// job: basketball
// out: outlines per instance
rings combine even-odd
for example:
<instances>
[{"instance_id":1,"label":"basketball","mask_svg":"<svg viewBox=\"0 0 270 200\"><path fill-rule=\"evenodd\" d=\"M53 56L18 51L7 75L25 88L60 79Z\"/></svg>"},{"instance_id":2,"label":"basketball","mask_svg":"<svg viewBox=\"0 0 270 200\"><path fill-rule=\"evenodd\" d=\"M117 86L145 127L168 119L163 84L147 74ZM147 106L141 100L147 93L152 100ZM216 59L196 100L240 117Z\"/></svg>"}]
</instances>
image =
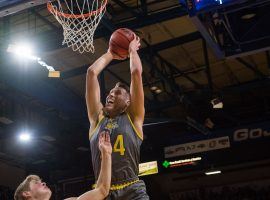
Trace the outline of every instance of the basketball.
<instances>
[{"instance_id":1,"label":"basketball","mask_svg":"<svg viewBox=\"0 0 270 200\"><path fill-rule=\"evenodd\" d=\"M110 51L114 54L115 54L122 58L126 58L128 56L129 52L129 46L130 42L134 39L134 32L129 29L125 28L120 28L113 32L110 39L109 44Z\"/></svg>"}]
</instances>

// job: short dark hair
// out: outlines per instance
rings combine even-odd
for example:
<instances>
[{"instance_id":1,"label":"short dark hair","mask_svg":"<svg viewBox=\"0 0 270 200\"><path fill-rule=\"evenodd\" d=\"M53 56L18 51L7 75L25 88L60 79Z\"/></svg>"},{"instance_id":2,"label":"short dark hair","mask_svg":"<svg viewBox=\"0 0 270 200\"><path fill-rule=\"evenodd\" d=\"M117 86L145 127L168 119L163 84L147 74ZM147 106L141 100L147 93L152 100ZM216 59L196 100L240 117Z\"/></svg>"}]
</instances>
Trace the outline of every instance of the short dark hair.
<instances>
[{"instance_id":1,"label":"short dark hair","mask_svg":"<svg viewBox=\"0 0 270 200\"><path fill-rule=\"evenodd\" d=\"M126 93L130 93L130 88L125 84L121 82L117 82L119 83L116 83L115 87L120 87L126 90L128 92Z\"/></svg>"},{"instance_id":2,"label":"short dark hair","mask_svg":"<svg viewBox=\"0 0 270 200\"><path fill-rule=\"evenodd\" d=\"M30 183L32 180L41 181L40 177L36 175L30 175L28 176L27 176L23 182L18 186L14 194L14 200L23 200L27 199L23 196L23 192L31 190L30 189Z\"/></svg>"}]
</instances>

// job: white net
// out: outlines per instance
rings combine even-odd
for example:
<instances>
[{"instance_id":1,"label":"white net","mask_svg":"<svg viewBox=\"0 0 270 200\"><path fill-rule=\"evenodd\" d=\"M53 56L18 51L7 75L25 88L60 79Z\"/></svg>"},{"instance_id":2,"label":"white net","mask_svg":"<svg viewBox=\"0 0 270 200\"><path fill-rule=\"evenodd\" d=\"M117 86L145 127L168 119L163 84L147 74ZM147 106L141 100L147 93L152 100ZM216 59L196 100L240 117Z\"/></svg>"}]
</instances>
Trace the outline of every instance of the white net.
<instances>
[{"instance_id":1,"label":"white net","mask_svg":"<svg viewBox=\"0 0 270 200\"><path fill-rule=\"evenodd\" d=\"M94 48L93 41L94 33L101 19L106 11L107 0L91 0L93 1L87 0L59 0L55 1L48 1L47 5L49 10L54 16L58 22L62 25L63 29L63 33L64 39L62 43L64 45L65 43L68 47L72 47L73 51L77 51L81 53L86 52L90 52L94 53Z\"/></svg>"}]
</instances>

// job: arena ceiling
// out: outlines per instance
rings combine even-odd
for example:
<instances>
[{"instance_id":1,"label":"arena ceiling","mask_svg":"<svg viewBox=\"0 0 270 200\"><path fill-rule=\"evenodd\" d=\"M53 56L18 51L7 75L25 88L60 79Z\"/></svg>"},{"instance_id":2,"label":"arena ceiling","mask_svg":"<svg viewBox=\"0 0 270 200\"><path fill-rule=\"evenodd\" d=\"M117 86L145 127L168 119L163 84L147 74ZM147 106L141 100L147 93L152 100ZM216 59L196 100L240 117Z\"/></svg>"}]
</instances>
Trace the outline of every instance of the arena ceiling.
<instances>
[{"instance_id":1,"label":"arena ceiling","mask_svg":"<svg viewBox=\"0 0 270 200\"><path fill-rule=\"evenodd\" d=\"M27 169L45 173L49 169L60 176L62 171L68 171L71 175L88 173L91 165L88 140L88 123L84 96L85 90L85 77L87 68L100 56L107 51L109 36L116 28L125 27L130 28L140 35L142 46L140 52L143 64L143 79L144 85L146 114L145 125L152 128L145 131L146 137L153 138L154 133L158 137L165 134L169 130L177 131L181 138L181 131L188 129L186 120L191 118L204 130L210 131L232 127L253 122L269 120L270 106L269 79L270 59L268 48L260 46L249 51L247 46L244 53L236 53L234 48L230 57L218 58L215 51L204 38L202 33L188 15L186 7L177 0L143 0L109 1L106 13L95 34L95 54L89 53L80 54L62 45L62 28L52 15L48 11L43 1L9 1L1 0L0 5L0 54L0 101L1 105L0 140L0 161ZM32 61L17 60L10 54L6 52L8 45L19 41L29 41L34 45L37 55L42 58L45 62L61 72L61 78L48 78L46 69ZM130 79L128 61L114 61L109 65L101 76L102 93L103 99L117 81L129 83ZM21 127L29 127L35 134L35 143L27 146L19 145L15 138ZM224 103L224 108L220 110L213 109L210 101L215 98L219 98ZM254 37L258 37L262 32L267 32L270 26L264 26L264 30L257 28ZM239 16L239 23L245 26L252 26L250 21L243 19ZM160 144L157 140L147 141L148 147L142 147L149 151L151 145ZM205 126L206 119L210 119L214 125L212 129ZM161 129L154 124L167 123L167 129ZM150 90L154 86L158 87L162 92ZM16 8L18 12L12 13L12 8ZM270 21L263 19L264 24ZM33 2L38 5L30 6ZM239 28L239 33L244 30Z\"/></svg>"}]
</instances>

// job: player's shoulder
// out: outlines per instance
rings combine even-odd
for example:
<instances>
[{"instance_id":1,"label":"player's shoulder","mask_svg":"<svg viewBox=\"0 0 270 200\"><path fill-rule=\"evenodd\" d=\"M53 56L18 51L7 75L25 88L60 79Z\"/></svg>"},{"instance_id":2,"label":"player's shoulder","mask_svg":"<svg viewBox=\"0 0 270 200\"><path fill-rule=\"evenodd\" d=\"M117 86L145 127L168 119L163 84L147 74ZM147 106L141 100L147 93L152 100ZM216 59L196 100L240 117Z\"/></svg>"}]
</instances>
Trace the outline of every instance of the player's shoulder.
<instances>
[{"instance_id":1,"label":"player's shoulder","mask_svg":"<svg viewBox=\"0 0 270 200\"><path fill-rule=\"evenodd\" d=\"M135 132L140 139L143 140L143 121L139 120L136 120L136 118L132 118L134 117L129 113L128 112L126 113L130 124L131 124L132 127Z\"/></svg>"},{"instance_id":2,"label":"player's shoulder","mask_svg":"<svg viewBox=\"0 0 270 200\"><path fill-rule=\"evenodd\" d=\"M94 133L96 129L99 125L105 116L104 115L103 110L101 110L98 115L95 119L95 120L90 121L89 137L90 140L91 137Z\"/></svg>"}]
</instances>

